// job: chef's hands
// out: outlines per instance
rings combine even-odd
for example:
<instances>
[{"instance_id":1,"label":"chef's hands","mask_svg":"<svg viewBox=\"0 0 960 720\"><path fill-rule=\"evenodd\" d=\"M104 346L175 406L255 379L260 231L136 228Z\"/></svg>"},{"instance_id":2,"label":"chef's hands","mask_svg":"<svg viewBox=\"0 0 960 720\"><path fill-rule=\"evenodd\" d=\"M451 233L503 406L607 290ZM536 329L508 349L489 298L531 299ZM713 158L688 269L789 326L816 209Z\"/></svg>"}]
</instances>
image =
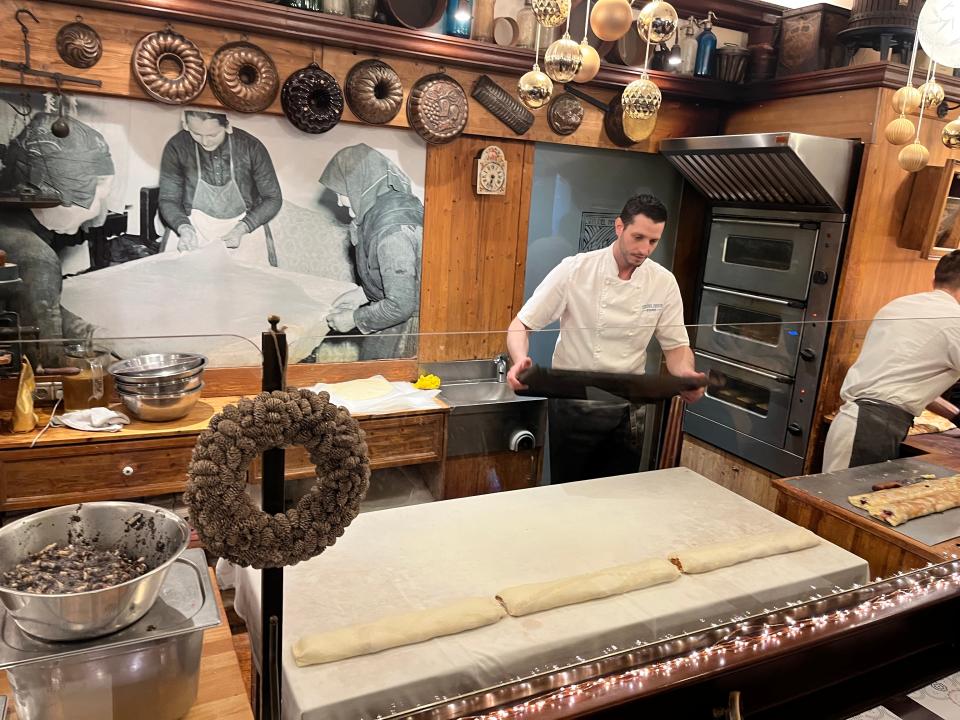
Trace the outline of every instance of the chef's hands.
<instances>
[{"instance_id":1,"label":"chef's hands","mask_svg":"<svg viewBox=\"0 0 960 720\"><path fill-rule=\"evenodd\" d=\"M339 309L329 313L326 319L329 327L336 332L345 333L351 331L357 326L354 317L354 311L351 309Z\"/></svg>"},{"instance_id":2,"label":"chef's hands","mask_svg":"<svg viewBox=\"0 0 960 720\"><path fill-rule=\"evenodd\" d=\"M232 249L237 249L240 245L242 238L249 232L247 226L241 222L236 225L229 231L220 238L227 248Z\"/></svg>"},{"instance_id":3,"label":"chef's hands","mask_svg":"<svg viewBox=\"0 0 960 720\"><path fill-rule=\"evenodd\" d=\"M508 383L514 391L525 390L529 387L521 382L518 377L518 373L531 367L533 363L531 357L523 357L511 367L507 374L506 378Z\"/></svg>"},{"instance_id":4,"label":"chef's hands","mask_svg":"<svg viewBox=\"0 0 960 720\"><path fill-rule=\"evenodd\" d=\"M695 389L683 391L680 394L684 401L689 404L698 401L705 393L705 387L699 387ZM678 376L681 377L695 379L706 384L707 378L706 374L694 371L690 371Z\"/></svg>"},{"instance_id":5,"label":"chef's hands","mask_svg":"<svg viewBox=\"0 0 960 720\"><path fill-rule=\"evenodd\" d=\"M179 227L177 231L178 239L178 244L177 248L179 252L186 252L195 250L199 248L199 239L195 229L190 225L184 224Z\"/></svg>"}]
</instances>

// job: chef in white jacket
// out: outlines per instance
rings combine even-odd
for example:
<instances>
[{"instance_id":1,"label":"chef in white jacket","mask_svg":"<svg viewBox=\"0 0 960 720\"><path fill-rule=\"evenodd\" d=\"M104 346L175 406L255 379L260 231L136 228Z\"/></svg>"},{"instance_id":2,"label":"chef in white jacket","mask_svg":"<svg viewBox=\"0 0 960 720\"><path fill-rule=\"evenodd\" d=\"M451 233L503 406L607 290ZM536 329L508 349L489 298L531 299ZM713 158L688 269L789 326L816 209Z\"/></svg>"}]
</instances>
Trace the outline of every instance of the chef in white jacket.
<instances>
[{"instance_id":1,"label":"chef in white jacket","mask_svg":"<svg viewBox=\"0 0 960 720\"><path fill-rule=\"evenodd\" d=\"M897 298L880 310L869 327L858 359L848 371L841 389L842 407L831 425L825 445L823 470L827 472L886 461L898 457L900 445L917 417L925 408L957 422L958 408L940 397L960 378L960 249L941 258L935 270L933 290Z\"/></svg>"}]
</instances>

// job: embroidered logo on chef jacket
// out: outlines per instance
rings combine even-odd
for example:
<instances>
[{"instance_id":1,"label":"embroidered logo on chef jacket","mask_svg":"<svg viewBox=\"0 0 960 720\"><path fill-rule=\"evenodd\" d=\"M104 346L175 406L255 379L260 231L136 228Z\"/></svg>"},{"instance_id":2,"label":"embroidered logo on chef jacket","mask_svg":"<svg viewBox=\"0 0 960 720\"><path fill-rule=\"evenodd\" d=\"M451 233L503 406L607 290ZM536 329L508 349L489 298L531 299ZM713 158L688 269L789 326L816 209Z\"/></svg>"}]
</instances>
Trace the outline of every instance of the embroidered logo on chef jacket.
<instances>
[{"instance_id":1,"label":"embroidered logo on chef jacket","mask_svg":"<svg viewBox=\"0 0 960 720\"><path fill-rule=\"evenodd\" d=\"M641 312L654 312L663 310L664 304L662 303L646 303L641 306Z\"/></svg>"}]
</instances>

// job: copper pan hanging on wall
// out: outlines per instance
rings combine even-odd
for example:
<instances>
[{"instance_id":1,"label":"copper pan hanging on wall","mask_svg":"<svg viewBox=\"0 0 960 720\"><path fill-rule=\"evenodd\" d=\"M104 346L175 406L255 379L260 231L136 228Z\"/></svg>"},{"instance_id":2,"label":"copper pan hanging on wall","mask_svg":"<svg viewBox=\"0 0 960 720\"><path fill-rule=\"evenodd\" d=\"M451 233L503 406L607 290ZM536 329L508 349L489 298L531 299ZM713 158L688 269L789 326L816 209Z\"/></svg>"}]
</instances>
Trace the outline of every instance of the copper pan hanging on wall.
<instances>
[{"instance_id":1,"label":"copper pan hanging on wall","mask_svg":"<svg viewBox=\"0 0 960 720\"><path fill-rule=\"evenodd\" d=\"M313 134L325 133L331 129L340 121L344 108L344 95L336 79L317 64L313 63L292 73L284 83L281 92L281 102L284 113L288 120L301 131Z\"/></svg>"},{"instance_id":2,"label":"copper pan hanging on wall","mask_svg":"<svg viewBox=\"0 0 960 720\"><path fill-rule=\"evenodd\" d=\"M279 77L275 64L268 54L258 46L246 41L226 43L214 53L209 65L208 73L211 89L220 102L227 107L240 112L255 113L264 110L272 104L279 92Z\"/></svg>"},{"instance_id":3,"label":"copper pan hanging on wall","mask_svg":"<svg viewBox=\"0 0 960 720\"><path fill-rule=\"evenodd\" d=\"M636 144L625 132L623 126L623 109L620 97L620 93L616 93L609 103L605 103L585 93L569 83L566 87L567 92L599 109L604 113L603 126L609 140L619 147L627 148Z\"/></svg>"},{"instance_id":4,"label":"copper pan hanging on wall","mask_svg":"<svg viewBox=\"0 0 960 720\"><path fill-rule=\"evenodd\" d=\"M92 67L101 59L103 50L102 41L98 33L91 27L82 21L82 17L78 15L75 21L61 27L56 37L56 45L59 56L68 64L74 67L84 69Z\"/></svg>"},{"instance_id":5,"label":"copper pan hanging on wall","mask_svg":"<svg viewBox=\"0 0 960 720\"><path fill-rule=\"evenodd\" d=\"M469 107L467 97L461 85L454 78L442 73L438 73L422 77L413 87L407 100L407 115L410 126L427 142L433 144L441 144L449 142L461 135L467 124Z\"/></svg>"},{"instance_id":6,"label":"copper pan hanging on wall","mask_svg":"<svg viewBox=\"0 0 960 720\"><path fill-rule=\"evenodd\" d=\"M164 30L146 34L135 46L132 57L132 68L135 79L148 96L160 102L177 105L190 103L201 94L207 79L206 67L200 49L191 41L168 27ZM171 61L179 74L173 76L168 75L160 65Z\"/></svg>"}]
</instances>

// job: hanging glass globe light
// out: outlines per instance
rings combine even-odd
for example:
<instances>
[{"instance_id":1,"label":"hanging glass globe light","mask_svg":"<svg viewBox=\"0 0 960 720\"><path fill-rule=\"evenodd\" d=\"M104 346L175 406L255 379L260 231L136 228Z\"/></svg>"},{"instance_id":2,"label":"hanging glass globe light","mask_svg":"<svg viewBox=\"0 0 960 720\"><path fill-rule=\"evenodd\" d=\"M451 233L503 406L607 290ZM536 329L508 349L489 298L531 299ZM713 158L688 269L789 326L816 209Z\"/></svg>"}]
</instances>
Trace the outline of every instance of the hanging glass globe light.
<instances>
[{"instance_id":1,"label":"hanging glass globe light","mask_svg":"<svg viewBox=\"0 0 960 720\"><path fill-rule=\"evenodd\" d=\"M544 69L547 75L555 82L566 83L574 79L582 64L580 45L570 38L569 33L565 33L563 37L553 42L546 51Z\"/></svg>"},{"instance_id":2,"label":"hanging glass globe light","mask_svg":"<svg viewBox=\"0 0 960 720\"><path fill-rule=\"evenodd\" d=\"M641 37L653 44L669 41L674 35L678 27L679 19L677 11L670 3L663 0L652 0L641 10L637 20L637 30Z\"/></svg>"},{"instance_id":3,"label":"hanging glass globe light","mask_svg":"<svg viewBox=\"0 0 960 720\"><path fill-rule=\"evenodd\" d=\"M542 72L538 64L534 64L533 69L524 74L518 82L518 94L521 101L530 109L537 109L543 106L550 100L553 90L553 83L548 75Z\"/></svg>"},{"instance_id":4,"label":"hanging glass globe light","mask_svg":"<svg viewBox=\"0 0 960 720\"><path fill-rule=\"evenodd\" d=\"M662 101L661 93L657 85L644 73L640 78L627 85L622 94L622 102L624 115L630 118L640 120L650 118L659 111Z\"/></svg>"},{"instance_id":5,"label":"hanging glass globe light","mask_svg":"<svg viewBox=\"0 0 960 720\"><path fill-rule=\"evenodd\" d=\"M571 0L533 0L532 5L533 12L539 23L545 27L550 28L556 27L566 21L571 9Z\"/></svg>"}]
</instances>

